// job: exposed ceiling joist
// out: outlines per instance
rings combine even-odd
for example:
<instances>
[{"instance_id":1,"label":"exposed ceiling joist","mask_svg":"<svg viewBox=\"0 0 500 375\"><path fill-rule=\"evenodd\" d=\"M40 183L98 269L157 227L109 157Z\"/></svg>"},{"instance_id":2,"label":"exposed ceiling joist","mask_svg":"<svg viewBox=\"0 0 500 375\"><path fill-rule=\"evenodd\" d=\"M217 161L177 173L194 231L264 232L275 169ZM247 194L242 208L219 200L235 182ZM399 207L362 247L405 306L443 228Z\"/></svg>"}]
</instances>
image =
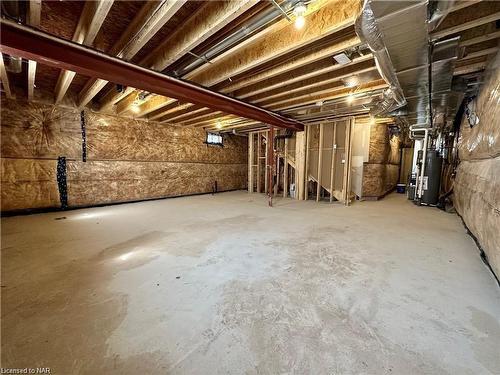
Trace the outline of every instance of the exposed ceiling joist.
<instances>
[{"instance_id":1,"label":"exposed ceiling joist","mask_svg":"<svg viewBox=\"0 0 500 375\"><path fill-rule=\"evenodd\" d=\"M273 110L280 111L294 107L309 104L314 104L320 101L326 101L343 97L346 97L352 94L359 94L371 91L383 89L387 87L387 84L382 80L377 80L360 86L353 93L353 89L341 87L335 90L330 89L305 95L298 97L291 98L288 100L269 106L268 108Z\"/></svg>"},{"instance_id":2,"label":"exposed ceiling joist","mask_svg":"<svg viewBox=\"0 0 500 375\"><path fill-rule=\"evenodd\" d=\"M459 43L460 46L464 47L476 44L495 39L500 38L500 31L496 31L496 32L489 33L487 34L472 38L464 40L461 40Z\"/></svg>"},{"instance_id":3,"label":"exposed ceiling joist","mask_svg":"<svg viewBox=\"0 0 500 375\"><path fill-rule=\"evenodd\" d=\"M146 45L149 41L171 18L184 4L187 0L171 0L158 3L156 2L148 2L143 6L138 14L134 18L120 38L111 49L109 54L113 55L128 61L138 53L140 49ZM85 106L107 84L107 81L102 80L90 79L80 93L78 100L78 106Z\"/></svg>"},{"instance_id":4,"label":"exposed ceiling joist","mask_svg":"<svg viewBox=\"0 0 500 375\"><path fill-rule=\"evenodd\" d=\"M31 0L28 2L27 17L27 24L33 27L38 27L40 23L41 11L41 0ZM35 82L37 62L29 60L28 63L27 96L29 101L33 100L34 94Z\"/></svg>"},{"instance_id":5,"label":"exposed ceiling joist","mask_svg":"<svg viewBox=\"0 0 500 375\"><path fill-rule=\"evenodd\" d=\"M373 60L369 60L354 65L345 67L342 71L338 72L337 71L331 72L305 80L296 82L288 85L284 85L276 89L249 98L249 101L256 104L265 102L270 103L275 102L283 97L300 95L301 92L313 92L324 86L334 83L342 84L342 80L350 78L357 78L358 75L369 72L377 72L377 69ZM375 78L379 77L378 72Z\"/></svg>"},{"instance_id":6,"label":"exposed ceiling joist","mask_svg":"<svg viewBox=\"0 0 500 375\"><path fill-rule=\"evenodd\" d=\"M492 14L475 19L468 22L458 24L454 26L432 33L431 36L432 40L437 40L463 31L469 29L488 23L496 21L500 19L500 11Z\"/></svg>"},{"instance_id":7,"label":"exposed ceiling joist","mask_svg":"<svg viewBox=\"0 0 500 375\"><path fill-rule=\"evenodd\" d=\"M148 66L157 71L162 71L178 59L206 40L232 21L256 4L256 0L247 1L241 0L233 1L211 1L202 6L200 10L186 21L182 26L139 63L143 66ZM164 98L164 102L152 108L145 103L141 106L141 117L163 106L170 104L172 100L168 98ZM120 96L123 99L124 95L114 94L110 94L103 100L102 107L107 107L118 102ZM127 90L129 95L133 90Z\"/></svg>"},{"instance_id":8,"label":"exposed ceiling joist","mask_svg":"<svg viewBox=\"0 0 500 375\"><path fill-rule=\"evenodd\" d=\"M331 1L314 13L307 16L306 26L301 30L297 30L293 24L289 24L277 33L268 34L239 50L218 63L209 65L205 70L190 79L205 86L212 86L225 80L234 75L242 73L305 46L328 35L336 33L352 25L359 9L360 2L356 0L347 1Z\"/></svg>"},{"instance_id":9,"label":"exposed ceiling joist","mask_svg":"<svg viewBox=\"0 0 500 375\"><path fill-rule=\"evenodd\" d=\"M6 20L1 20L1 29L2 37L1 52L24 58L43 62L47 65L73 71L91 77L103 79L169 97L175 97L180 100L208 107L243 117L261 121L270 125L297 130L303 130L303 125L298 121L284 117L278 114L223 95L184 81L173 78L154 71L137 66L114 57L108 56L86 47L57 38L45 33L39 32Z\"/></svg>"},{"instance_id":10,"label":"exposed ceiling joist","mask_svg":"<svg viewBox=\"0 0 500 375\"><path fill-rule=\"evenodd\" d=\"M255 80L255 77L260 77L260 83L257 87L253 86L244 88L239 91L234 92L232 96L242 99L252 95L267 91L286 84L295 82L324 73L338 69L341 65L335 65L331 55L350 49L358 47L360 43L358 36L351 36L337 40L332 40L332 44L318 51L314 51L301 57L295 58L288 62L264 70L260 73L250 75L249 80ZM367 59L372 59L371 55L360 57L358 61L363 61ZM217 91L225 93L233 91L227 88L223 88ZM246 81L238 81L239 87L244 87L240 84ZM237 86L231 85L232 89ZM162 117L159 114L157 118Z\"/></svg>"},{"instance_id":11,"label":"exposed ceiling joist","mask_svg":"<svg viewBox=\"0 0 500 375\"><path fill-rule=\"evenodd\" d=\"M99 0L86 2L72 39L74 42L88 46L92 44L106 17L113 4L113 0ZM55 99L56 103L61 102L76 74L74 71L63 70L60 74L55 89Z\"/></svg>"},{"instance_id":12,"label":"exposed ceiling joist","mask_svg":"<svg viewBox=\"0 0 500 375\"><path fill-rule=\"evenodd\" d=\"M221 84L216 86L223 93L233 92L242 88L259 83L265 84L268 80L283 74L289 73L295 70L331 57L335 54L345 50L359 46L360 42L359 38L355 35L353 26L345 28L349 32L350 36L332 40L329 45L314 51L296 57L276 66L272 66L267 69L247 75L242 75L241 80L237 77L232 77L232 82L226 81Z\"/></svg>"},{"instance_id":13,"label":"exposed ceiling joist","mask_svg":"<svg viewBox=\"0 0 500 375\"><path fill-rule=\"evenodd\" d=\"M206 87L214 86L233 76L247 72L261 65L271 62L277 58L299 50L309 44L352 27L360 5L359 0L337 1L323 2L319 10L307 16L307 26L301 31L297 30L293 24L275 26L275 33L264 33L261 37L257 37L246 43L241 47L230 50L220 59L204 66L191 74L187 78ZM307 59L298 59L301 61L295 64L296 68L300 64L311 63L314 58L324 57L341 50L359 45L359 39L355 36L346 40L342 40L326 48L321 52L317 52ZM163 105L170 105L173 101L167 98ZM162 107L157 106L149 109L150 112ZM221 92L230 92L222 88Z\"/></svg>"}]
</instances>

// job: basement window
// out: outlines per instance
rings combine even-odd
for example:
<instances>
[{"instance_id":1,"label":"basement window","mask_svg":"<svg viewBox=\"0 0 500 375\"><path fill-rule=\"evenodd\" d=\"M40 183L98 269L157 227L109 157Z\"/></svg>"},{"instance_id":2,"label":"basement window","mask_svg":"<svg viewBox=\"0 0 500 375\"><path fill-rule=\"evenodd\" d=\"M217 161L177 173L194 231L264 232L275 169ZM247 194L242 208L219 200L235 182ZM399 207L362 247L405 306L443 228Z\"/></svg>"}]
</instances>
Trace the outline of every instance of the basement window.
<instances>
[{"instance_id":1,"label":"basement window","mask_svg":"<svg viewBox=\"0 0 500 375\"><path fill-rule=\"evenodd\" d=\"M213 133L207 133L206 144L210 145L223 146L223 139L222 135Z\"/></svg>"}]
</instances>

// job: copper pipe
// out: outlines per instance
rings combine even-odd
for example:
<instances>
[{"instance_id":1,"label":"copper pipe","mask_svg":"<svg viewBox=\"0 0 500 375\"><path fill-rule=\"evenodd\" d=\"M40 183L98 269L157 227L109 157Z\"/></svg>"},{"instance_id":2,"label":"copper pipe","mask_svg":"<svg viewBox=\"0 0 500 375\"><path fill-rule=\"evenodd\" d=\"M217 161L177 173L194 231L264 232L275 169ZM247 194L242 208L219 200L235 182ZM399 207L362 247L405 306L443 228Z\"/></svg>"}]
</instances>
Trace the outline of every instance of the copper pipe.
<instances>
[{"instance_id":1,"label":"copper pipe","mask_svg":"<svg viewBox=\"0 0 500 375\"><path fill-rule=\"evenodd\" d=\"M72 71L90 77L98 78L118 84L129 86L142 90L206 107L223 112L258 121L281 128L287 128L299 131L304 129L303 124L295 120L219 93L195 84L168 76L107 55L79 44L61 39L40 31L2 19L0 32L1 36L0 49L2 53L20 57L58 68Z\"/></svg>"}]
</instances>

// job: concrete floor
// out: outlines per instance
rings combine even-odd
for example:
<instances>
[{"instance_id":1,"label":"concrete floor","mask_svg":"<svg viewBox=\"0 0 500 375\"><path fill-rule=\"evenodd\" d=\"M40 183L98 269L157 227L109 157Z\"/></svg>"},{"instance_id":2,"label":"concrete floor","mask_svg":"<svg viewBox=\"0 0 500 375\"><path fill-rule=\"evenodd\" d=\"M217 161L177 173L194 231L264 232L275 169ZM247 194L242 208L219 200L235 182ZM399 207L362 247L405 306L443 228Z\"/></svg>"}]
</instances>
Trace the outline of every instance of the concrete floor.
<instances>
[{"instance_id":1,"label":"concrete floor","mask_svg":"<svg viewBox=\"0 0 500 375\"><path fill-rule=\"evenodd\" d=\"M378 202L359 202L348 208L335 204L279 200L271 210L262 195L235 192L209 195L2 219L2 367L50 367L53 374L452 374L500 374L500 289L483 263L472 239L468 236L458 217L432 208L416 207L395 193Z\"/></svg>"}]
</instances>

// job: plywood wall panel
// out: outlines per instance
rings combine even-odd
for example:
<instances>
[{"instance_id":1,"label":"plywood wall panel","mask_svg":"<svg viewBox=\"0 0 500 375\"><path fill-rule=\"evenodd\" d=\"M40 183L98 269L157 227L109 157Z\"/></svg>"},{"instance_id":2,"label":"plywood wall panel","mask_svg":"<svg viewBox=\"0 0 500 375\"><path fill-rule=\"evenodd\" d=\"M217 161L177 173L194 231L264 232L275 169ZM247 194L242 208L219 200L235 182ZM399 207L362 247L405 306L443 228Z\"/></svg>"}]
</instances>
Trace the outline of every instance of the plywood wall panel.
<instances>
[{"instance_id":1,"label":"plywood wall panel","mask_svg":"<svg viewBox=\"0 0 500 375\"><path fill-rule=\"evenodd\" d=\"M57 180L57 157L67 157L68 203L70 207L130 201L211 192L216 180L219 191L245 188L247 176L247 138L229 135L225 137L223 148L204 145L206 135L203 129L184 128L152 122L102 115L85 110L87 150L87 162L82 162L82 136L79 110L43 104L1 99L2 163L2 211L38 208L60 207Z\"/></svg>"},{"instance_id":2,"label":"plywood wall panel","mask_svg":"<svg viewBox=\"0 0 500 375\"><path fill-rule=\"evenodd\" d=\"M69 206L82 206L113 202L130 201L211 192L216 180L219 191L237 189L244 189L246 185L247 170L245 165L233 164L208 164L188 163L109 161L83 162L68 162L68 180Z\"/></svg>"},{"instance_id":3,"label":"plywood wall panel","mask_svg":"<svg viewBox=\"0 0 500 375\"><path fill-rule=\"evenodd\" d=\"M57 161L52 160L12 159L1 158L1 211L11 211L29 208L41 208L58 207L60 203L58 191L56 172Z\"/></svg>"},{"instance_id":4,"label":"plywood wall panel","mask_svg":"<svg viewBox=\"0 0 500 375\"><path fill-rule=\"evenodd\" d=\"M208 146L204 142L206 135L204 129L194 128L183 128L165 124L129 119L86 112L87 143L89 159L100 160L126 160L149 161L182 161L216 163L224 162L239 163L246 163L246 138L226 137L224 148Z\"/></svg>"},{"instance_id":5,"label":"plywood wall panel","mask_svg":"<svg viewBox=\"0 0 500 375\"><path fill-rule=\"evenodd\" d=\"M2 99L1 104L1 156L13 158L55 158L62 156L73 158L81 158L81 135L79 110L62 108L50 105L43 105Z\"/></svg>"}]
</instances>

